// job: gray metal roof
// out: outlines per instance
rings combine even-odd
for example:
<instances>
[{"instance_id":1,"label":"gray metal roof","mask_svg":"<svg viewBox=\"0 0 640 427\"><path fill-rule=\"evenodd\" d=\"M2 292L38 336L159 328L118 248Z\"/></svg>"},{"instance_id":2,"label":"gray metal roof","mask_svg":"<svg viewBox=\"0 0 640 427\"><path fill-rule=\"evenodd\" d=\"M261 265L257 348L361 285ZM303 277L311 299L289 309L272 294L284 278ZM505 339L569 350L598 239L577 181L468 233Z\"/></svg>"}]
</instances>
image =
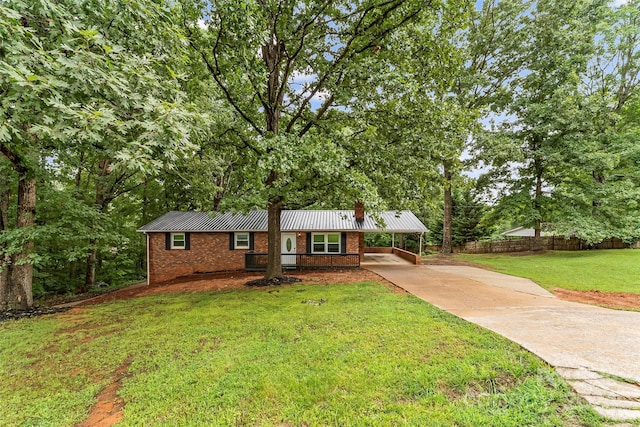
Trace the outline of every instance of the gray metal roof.
<instances>
[{"instance_id":1,"label":"gray metal roof","mask_svg":"<svg viewBox=\"0 0 640 427\"><path fill-rule=\"evenodd\" d=\"M410 211L388 211L380 213L381 225L371 216L365 213L365 220L361 225L355 221L354 212L349 210L283 210L281 216L281 231L332 231L397 232L401 233L426 232L428 228ZM169 232L173 231L194 232L223 232L244 231L267 232L267 211L260 211L251 211L247 214L237 213L227 213L209 214L205 212L186 212L172 211L139 228L139 232Z\"/></svg>"}]
</instances>

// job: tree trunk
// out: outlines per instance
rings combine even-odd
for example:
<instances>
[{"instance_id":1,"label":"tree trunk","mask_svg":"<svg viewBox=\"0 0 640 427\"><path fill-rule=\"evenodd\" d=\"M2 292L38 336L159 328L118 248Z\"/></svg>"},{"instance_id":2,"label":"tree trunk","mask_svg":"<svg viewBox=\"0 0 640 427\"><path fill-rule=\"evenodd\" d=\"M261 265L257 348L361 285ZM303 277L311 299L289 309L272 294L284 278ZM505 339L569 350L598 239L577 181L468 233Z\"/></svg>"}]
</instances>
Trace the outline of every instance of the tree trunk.
<instances>
[{"instance_id":1,"label":"tree trunk","mask_svg":"<svg viewBox=\"0 0 640 427\"><path fill-rule=\"evenodd\" d=\"M9 258L4 256L0 261L0 311L5 311L9 305L8 301L9 291L9 280L11 272L11 266L9 262Z\"/></svg>"},{"instance_id":2,"label":"tree trunk","mask_svg":"<svg viewBox=\"0 0 640 427\"><path fill-rule=\"evenodd\" d=\"M536 213L537 217L535 221L534 228L534 237L532 251L542 251L541 230L541 207L540 200L542 196L542 172L539 170L536 177L536 185L534 202L534 206Z\"/></svg>"},{"instance_id":3,"label":"tree trunk","mask_svg":"<svg viewBox=\"0 0 640 427\"><path fill-rule=\"evenodd\" d=\"M97 210L102 213L106 207L106 197L105 178L111 173L109 160L104 159L99 160L99 167L98 178L96 184L95 205ZM86 261L85 280L80 292L88 292L95 283L97 251L97 242L95 238L91 238L89 242L90 251Z\"/></svg>"},{"instance_id":4,"label":"tree trunk","mask_svg":"<svg viewBox=\"0 0 640 427\"><path fill-rule=\"evenodd\" d=\"M8 307L8 298L9 288L10 268L11 267L10 258L4 252L4 245L0 244L0 311L5 311ZM8 209L10 193L9 189L5 189L0 195L0 233L1 233L8 228ZM8 185L6 177L2 177L4 178L1 184Z\"/></svg>"},{"instance_id":5,"label":"tree trunk","mask_svg":"<svg viewBox=\"0 0 640 427\"><path fill-rule=\"evenodd\" d=\"M449 166L447 162L443 162L444 180L444 204L443 227L443 236L441 253L445 254L449 254L453 253L452 242L452 215L453 205L451 188L452 186L452 178Z\"/></svg>"},{"instance_id":6,"label":"tree trunk","mask_svg":"<svg viewBox=\"0 0 640 427\"><path fill-rule=\"evenodd\" d=\"M33 303L32 287L33 269L33 265L30 256L34 246L34 241L31 238L23 244L22 251L12 257L12 267L8 292L8 302L9 308L20 309L26 309L32 307ZM16 228L21 229L32 227L35 225L36 193L36 180L25 176L21 176L18 185L18 207Z\"/></svg>"},{"instance_id":7,"label":"tree trunk","mask_svg":"<svg viewBox=\"0 0 640 427\"><path fill-rule=\"evenodd\" d=\"M281 226L280 222L281 218L282 204L280 201L270 201L268 205L268 264L265 276L267 280L284 277L282 269L281 250Z\"/></svg>"},{"instance_id":8,"label":"tree trunk","mask_svg":"<svg viewBox=\"0 0 640 427\"><path fill-rule=\"evenodd\" d=\"M75 189L77 193L80 193L80 189L82 180L82 164L84 160L84 152L81 152L79 158L79 163L75 176Z\"/></svg>"},{"instance_id":9,"label":"tree trunk","mask_svg":"<svg viewBox=\"0 0 640 427\"><path fill-rule=\"evenodd\" d=\"M269 74L267 85L267 104L264 109L267 132L273 135L278 135L282 104L285 91L279 91L280 85L280 62L283 56L284 46L274 35L274 39L262 46L262 54L266 69ZM282 201L279 196L269 198L268 205L268 262L265 279L269 280L284 277L281 259L281 222ZM267 187L273 187L278 179L278 174L277 170L272 170L266 182Z\"/></svg>"}]
</instances>

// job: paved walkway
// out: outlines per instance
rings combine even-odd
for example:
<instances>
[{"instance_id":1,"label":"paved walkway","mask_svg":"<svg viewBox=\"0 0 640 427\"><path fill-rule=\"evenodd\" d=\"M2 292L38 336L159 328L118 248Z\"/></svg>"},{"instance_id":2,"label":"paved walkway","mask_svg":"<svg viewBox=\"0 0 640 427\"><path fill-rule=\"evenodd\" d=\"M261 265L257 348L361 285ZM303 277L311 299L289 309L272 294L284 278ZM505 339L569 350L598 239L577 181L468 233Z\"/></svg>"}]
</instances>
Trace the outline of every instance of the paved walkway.
<instances>
[{"instance_id":1,"label":"paved walkway","mask_svg":"<svg viewBox=\"0 0 640 427\"><path fill-rule=\"evenodd\" d=\"M424 300L457 316L496 332L519 344L551 364L600 414L620 421L640 419L640 313L614 310L560 300L528 279L519 278L472 267L448 266L374 265L366 267Z\"/></svg>"}]
</instances>

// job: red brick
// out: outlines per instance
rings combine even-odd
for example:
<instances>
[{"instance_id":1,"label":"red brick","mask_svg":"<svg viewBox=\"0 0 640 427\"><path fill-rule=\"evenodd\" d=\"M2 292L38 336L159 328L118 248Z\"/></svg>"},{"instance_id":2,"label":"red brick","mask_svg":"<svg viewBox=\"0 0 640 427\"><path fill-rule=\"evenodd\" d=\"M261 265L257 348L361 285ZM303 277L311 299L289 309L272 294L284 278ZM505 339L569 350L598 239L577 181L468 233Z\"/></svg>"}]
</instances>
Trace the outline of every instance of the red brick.
<instances>
[{"instance_id":1,"label":"red brick","mask_svg":"<svg viewBox=\"0 0 640 427\"><path fill-rule=\"evenodd\" d=\"M245 254L249 249L229 249L229 233L191 232L190 237L190 249L166 249L165 242L165 233L148 233L149 244L148 255L149 283L156 283L163 282L184 276L200 273L243 270L245 265ZM354 232L348 232L346 253L359 254L363 259L364 249L364 237L362 233ZM267 253L267 232L255 232L254 237L254 253ZM298 254L306 253L307 232L298 232L296 241Z\"/></svg>"}]
</instances>

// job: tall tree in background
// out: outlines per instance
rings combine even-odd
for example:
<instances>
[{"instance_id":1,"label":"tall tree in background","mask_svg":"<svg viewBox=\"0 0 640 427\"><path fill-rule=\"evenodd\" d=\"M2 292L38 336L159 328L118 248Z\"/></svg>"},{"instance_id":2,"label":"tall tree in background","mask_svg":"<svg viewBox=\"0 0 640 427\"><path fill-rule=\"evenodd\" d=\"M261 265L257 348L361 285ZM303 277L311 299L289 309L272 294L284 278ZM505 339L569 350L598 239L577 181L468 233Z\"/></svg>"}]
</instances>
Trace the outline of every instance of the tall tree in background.
<instances>
[{"instance_id":1,"label":"tall tree in background","mask_svg":"<svg viewBox=\"0 0 640 427\"><path fill-rule=\"evenodd\" d=\"M539 244L542 222L550 220L559 203L554 190L564 179L565 168L563 158L566 153L578 150L585 124L581 109L578 88L581 73L585 71L590 57L593 53L593 38L603 9L600 2L581 1L568 3L554 0L530 2L530 11L522 18L527 37L514 53L524 65L517 76L512 76L513 98L507 105L506 116L495 133L486 139L480 138L483 154L494 169L489 173L500 186L501 196L497 212L501 212L526 225L534 225L535 239Z\"/></svg>"},{"instance_id":2,"label":"tall tree in background","mask_svg":"<svg viewBox=\"0 0 640 427\"><path fill-rule=\"evenodd\" d=\"M517 52L528 36L522 24L531 6L530 2L519 0L509 0L497 1L491 0L482 2L480 9L476 9L477 2L467 2L466 24L453 33L452 42L457 48L460 59L458 64L449 68L449 79L442 81L447 85L442 92L449 96L440 101L447 111L448 124L441 127L440 146L437 157L432 160L439 163L442 171L443 219L441 252L448 254L453 252L454 214L452 193L457 182L461 181L460 174L463 167L461 160L464 150L471 150L468 143L477 137L480 127L479 118L485 119L499 113L507 105L511 95L510 84L517 76L524 62Z\"/></svg>"},{"instance_id":3,"label":"tall tree in background","mask_svg":"<svg viewBox=\"0 0 640 427\"><path fill-rule=\"evenodd\" d=\"M245 152L255 157L259 181L254 185L262 186L268 212L268 266L265 278L270 279L283 277L280 255L280 215L284 204L302 205L295 196L311 192L317 187L324 188L325 193L348 194L365 199L375 193L365 171L355 169L336 129L326 133L322 121L345 114L361 106L363 94L384 90L375 79L376 73L388 74L390 67L377 59L378 54L397 31L423 14L435 12L443 6L437 1L426 2L409 0L371 1L348 1L328 0L308 2L295 2L280 0L259 0L241 3L234 1L219 1L212 5L199 4L194 11L185 7L185 23L192 45L200 54L228 104L234 109L239 122L235 131L246 145ZM203 21L208 29L201 32L199 25Z\"/></svg>"},{"instance_id":4,"label":"tall tree in background","mask_svg":"<svg viewBox=\"0 0 640 427\"><path fill-rule=\"evenodd\" d=\"M55 2L44 0L25 2L17 0L1 3L0 10L0 99L0 152L10 164L17 179L17 201L14 228L2 233L4 268L8 269L8 280L5 286L3 306L25 308L33 304L32 289L33 263L38 254L34 251L34 235L36 231L36 184L44 169L55 163L57 150L82 151L85 147L106 149L114 160L113 167L152 171L165 159L188 147L188 132L189 114L180 102L181 92L177 80L166 67L164 44L172 37L171 27L166 26L156 32L152 22L170 22L165 10L152 2ZM140 43L157 48L157 57L131 47L143 22L148 31Z\"/></svg>"},{"instance_id":5,"label":"tall tree in background","mask_svg":"<svg viewBox=\"0 0 640 427\"><path fill-rule=\"evenodd\" d=\"M640 182L637 172L640 165L640 156L638 132L640 121L635 106L639 97L640 69L640 2L635 0L607 10L597 35L595 55L590 59L588 71L581 76L579 98L583 125L580 141L575 150L568 151L565 160L567 172L566 177L558 187L556 192L563 200L554 223L557 232L567 235L572 234L590 243L597 243L606 238L617 237L630 242L640 237L640 216L637 208L640 197Z\"/></svg>"}]
</instances>

